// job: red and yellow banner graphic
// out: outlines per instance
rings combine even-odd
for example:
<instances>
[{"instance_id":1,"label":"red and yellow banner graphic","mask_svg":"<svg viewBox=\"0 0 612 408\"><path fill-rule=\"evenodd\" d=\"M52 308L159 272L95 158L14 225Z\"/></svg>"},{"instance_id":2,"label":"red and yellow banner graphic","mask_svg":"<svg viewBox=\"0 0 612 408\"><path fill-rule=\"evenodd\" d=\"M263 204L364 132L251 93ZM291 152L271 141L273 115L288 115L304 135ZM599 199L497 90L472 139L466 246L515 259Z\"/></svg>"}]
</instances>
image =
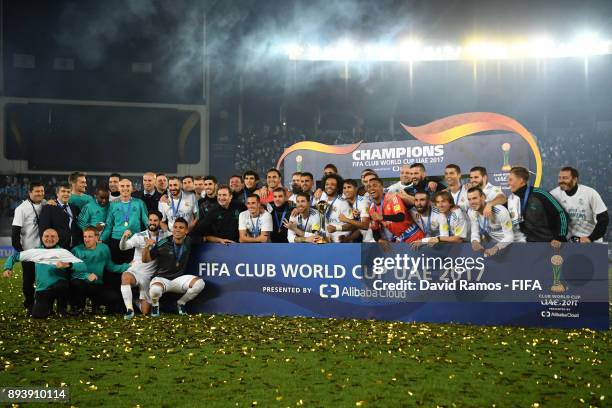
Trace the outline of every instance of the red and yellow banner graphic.
<instances>
[{"instance_id":1,"label":"red and yellow banner graphic","mask_svg":"<svg viewBox=\"0 0 612 408\"><path fill-rule=\"evenodd\" d=\"M535 157L536 165L536 176L534 184L536 187L540 185L542 173L542 161L540 151L534 138L528 130L517 121L507 116L495 113L487 112L472 112L454 115L417 127L411 127L401 123L402 127L409 133L419 140L429 144L446 144L466 136L487 131L497 131L501 130L510 131L518 134L527 141Z\"/></svg>"}]
</instances>

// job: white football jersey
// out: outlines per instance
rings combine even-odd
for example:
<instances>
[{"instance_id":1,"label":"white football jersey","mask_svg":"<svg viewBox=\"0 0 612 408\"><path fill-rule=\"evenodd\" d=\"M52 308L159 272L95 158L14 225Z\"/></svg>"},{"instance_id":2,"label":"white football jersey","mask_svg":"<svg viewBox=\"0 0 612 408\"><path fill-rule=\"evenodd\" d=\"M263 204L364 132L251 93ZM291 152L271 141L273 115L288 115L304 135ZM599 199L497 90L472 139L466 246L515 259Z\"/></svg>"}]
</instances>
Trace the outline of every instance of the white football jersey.
<instances>
[{"instance_id":1,"label":"white football jersey","mask_svg":"<svg viewBox=\"0 0 612 408\"><path fill-rule=\"evenodd\" d=\"M502 194L503 196L503 193L500 187L492 185L489 181L487 183L483 189L487 203L490 202L495 199L498 195Z\"/></svg>"},{"instance_id":2,"label":"white football jersey","mask_svg":"<svg viewBox=\"0 0 612 408\"><path fill-rule=\"evenodd\" d=\"M158 207L163 216L163 221L168 224L168 229L172 230L174 222L177 218L182 217L190 224L197 216L198 212L198 208L196 195L192 192L182 192L177 199L168 196L168 203L159 202Z\"/></svg>"},{"instance_id":3,"label":"white football jersey","mask_svg":"<svg viewBox=\"0 0 612 408\"><path fill-rule=\"evenodd\" d=\"M413 207L409 210L414 221L425 234L428 237L449 236L449 229L446 217L439 212L435 207L430 207L430 209L423 214L420 213Z\"/></svg>"},{"instance_id":4,"label":"white football jersey","mask_svg":"<svg viewBox=\"0 0 612 408\"><path fill-rule=\"evenodd\" d=\"M300 230L304 231L304 236L309 237L313 235L321 229L321 223L319 213L314 209L310 207L309 214L306 218L301 214L296 216L292 216L288 219L291 223L295 223ZM289 228L287 239L288 237L288 242L293 243L295 242L296 234Z\"/></svg>"},{"instance_id":5,"label":"white football jersey","mask_svg":"<svg viewBox=\"0 0 612 408\"><path fill-rule=\"evenodd\" d=\"M406 188L411 185L411 183L407 184L403 184L401 181L399 181L395 183L386 188L385 192L394 193L398 193L402 191Z\"/></svg>"},{"instance_id":6,"label":"white football jersey","mask_svg":"<svg viewBox=\"0 0 612 408\"><path fill-rule=\"evenodd\" d=\"M458 207L454 207L456 208L451 209L450 214L446 216L448 227L448 235L461 237L463 240L467 240L469 228L469 224L466 216L462 209Z\"/></svg>"},{"instance_id":7,"label":"white football jersey","mask_svg":"<svg viewBox=\"0 0 612 408\"><path fill-rule=\"evenodd\" d=\"M461 188L455 193L449 190L451 189L448 190L452 196L454 201L455 205L459 206L466 214L470 208L467 196L467 193L468 189L465 185L461 185Z\"/></svg>"},{"instance_id":8,"label":"white football jersey","mask_svg":"<svg viewBox=\"0 0 612 408\"><path fill-rule=\"evenodd\" d=\"M157 260L152 260L147 263L143 263L142 258L143 250L146 244L146 239L152 239L157 242L171 235L171 232L160 229L159 228L157 237L153 237L150 232L147 230L134 234L129 239L120 241L120 246L121 250L128 250L134 248L135 250L133 260L128 271L137 272L149 277L153 275L156 269Z\"/></svg>"},{"instance_id":9,"label":"white football jersey","mask_svg":"<svg viewBox=\"0 0 612 408\"><path fill-rule=\"evenodd\" d=\"M266 211L260 214L256 217L252 217L249 211L247 210L240 213L239 218L239 230L246 230L249 237L257 237L263 232L271 232L273 229L273 223L271 214Z\"/></svg>"},{"instance_id":10,"label":"white football jersey","mask_svg":"<svg viewBox=\"0 0 612 408\"><path fill-rule=\"evenodd\" d=\"M598 192L592 188L584 185L578 184L578 188L575 194L570 196L558 187L549 192L561 205L569 215L569 237L588 237L594 230L596 223L596 215L608 210L606 206ZM597 242L603 242L603 238L596 241Z\"/></svg>"},{"instance_id":11,"label":"white football jersey","mask_svg":"<svg viewBox=\"0 0 612 408\"><path fill-rule=\"evenodd\" d=\"M512 228L512 221L509 213L507 209L500 205L493 206L493 213L490 218L485 218L480 212L470 209L468 214L471 224L471 241L481 242L481 236L487 237L499 244L501 249L514 241L514 236Z\"/></svg>"}]
</instances>

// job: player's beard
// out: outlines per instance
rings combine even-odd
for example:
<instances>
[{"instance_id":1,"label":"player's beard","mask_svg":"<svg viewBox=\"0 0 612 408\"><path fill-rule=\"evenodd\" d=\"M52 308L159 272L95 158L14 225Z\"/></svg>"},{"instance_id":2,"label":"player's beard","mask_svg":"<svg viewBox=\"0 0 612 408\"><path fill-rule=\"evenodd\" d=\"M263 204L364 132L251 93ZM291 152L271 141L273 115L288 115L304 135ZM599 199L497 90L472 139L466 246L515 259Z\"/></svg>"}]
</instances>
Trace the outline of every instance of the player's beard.
<instances>
[{"instance_id":1,"label":"player's beard","mask_svg":"<svg viewBox=\"0 0 612 408\"><path fill-rule=\"evenodd\" d=\"M153 225L149 225L148 230L151 232L157 232L159 230L159 226Z\"/></svg>"}]
</instances>

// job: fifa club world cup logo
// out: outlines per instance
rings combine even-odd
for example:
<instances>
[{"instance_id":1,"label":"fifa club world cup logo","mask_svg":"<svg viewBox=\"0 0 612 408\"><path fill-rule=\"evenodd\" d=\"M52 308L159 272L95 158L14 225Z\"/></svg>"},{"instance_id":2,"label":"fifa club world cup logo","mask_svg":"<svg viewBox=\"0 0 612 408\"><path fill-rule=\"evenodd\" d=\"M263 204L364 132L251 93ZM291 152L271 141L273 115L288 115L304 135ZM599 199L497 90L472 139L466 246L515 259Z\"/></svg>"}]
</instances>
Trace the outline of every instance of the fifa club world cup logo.
<instances>
[{"instance_id":1,"label":"fifa club world cup logo","mask_svg":"<svg viewBox=\"0 0 612 408\"><path fill-rule=\"evenodd\" d=\"M295 159L296 161L296 172L302 172L302 164L303 158L301 155L297 155Z\"/></svg>"},{"instance_id":2,"label":"fifa club world cup logo","mask_svg":"<svg viewBox=\"0 0 612 408\"><path fill-rule=\"evenodd\" d=\"M551 261L553 273L553 284L550 291L557 293L562 293L566 291L566 288L560 280L561 276L561 268L564 261L561 255L556 254L551 257Z\"/></svg>"},{"instance_id":3,"label":"fifa club world cup logo","mask_svg":"<svg viewBox=\"0 0 612 408\"><path fill-rule=\"evenodd\" d=\"M511 147L510 143L506 142L502 144L501 148L503 152L503 165L500 169L505 172L509 172L511 170L511 166L509 163L509 154Z\"/></svg>"}]
</instances>

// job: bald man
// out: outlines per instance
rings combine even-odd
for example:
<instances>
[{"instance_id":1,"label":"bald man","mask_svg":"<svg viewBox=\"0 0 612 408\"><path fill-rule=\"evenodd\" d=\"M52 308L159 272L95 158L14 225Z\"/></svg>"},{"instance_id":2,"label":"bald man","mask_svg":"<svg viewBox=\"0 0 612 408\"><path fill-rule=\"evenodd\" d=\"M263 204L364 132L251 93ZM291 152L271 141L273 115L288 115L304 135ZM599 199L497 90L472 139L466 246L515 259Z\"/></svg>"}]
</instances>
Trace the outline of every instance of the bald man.
<instances>
[{"instance_id":1,"label":"bald man","mask_svg":"<svg viewBox=\"0 0 612 408\"><path fill-rule=\"evenodd\" d=\"M148 226L148 212L144 202L137 198L132 197L133 186L130 180L124 178L119 181L118 187L120 194L119 199L110 204L106 221L106 226L100 238L102 242L107 242L110 248L112 260L115 264L129 263L133 257L133 249L129 251L121 251L119 247L119 243L125 231L129 230L133 233L142 231Z\"/></svg>"},{"instance_id":2,"label":"bald man","mask_svg":"<svg viewBox=\"0 0 612 408\"><path fill-rule=\"evenodd\" d=\"M132 196L139 199L143 200L147 208L148 212L157 211L159 203L161 197L161 193L156 190L156 174L152 172L145 172L142 177L143 185L143 190L133 192Z\"/></svg>"}]
</instances>

